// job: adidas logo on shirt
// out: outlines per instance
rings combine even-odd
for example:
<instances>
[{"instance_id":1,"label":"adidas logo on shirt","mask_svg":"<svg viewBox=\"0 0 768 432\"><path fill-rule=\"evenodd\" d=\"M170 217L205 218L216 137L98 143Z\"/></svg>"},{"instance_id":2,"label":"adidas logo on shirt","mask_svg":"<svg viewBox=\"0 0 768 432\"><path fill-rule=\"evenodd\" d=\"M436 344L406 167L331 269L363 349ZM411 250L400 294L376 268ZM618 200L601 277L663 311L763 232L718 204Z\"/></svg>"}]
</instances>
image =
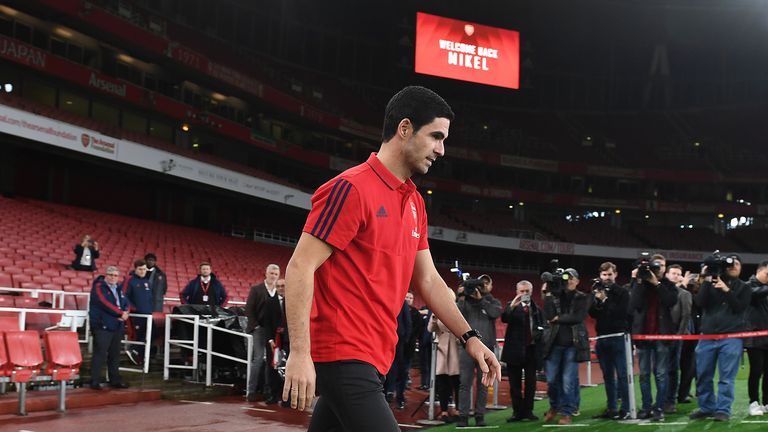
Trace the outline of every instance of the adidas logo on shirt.
<instances>
[{"instance_id":1,"label":"adidas logo on shirt","mask_svg":"<svg viewBox=\"0 0 768 432\"><path fill-rule=\"evenodd\" d=\"M381 206L377 212L376 215L377 217L384 218L388 217L388 214L384 206Z\"/></svg>"}]
</instances>

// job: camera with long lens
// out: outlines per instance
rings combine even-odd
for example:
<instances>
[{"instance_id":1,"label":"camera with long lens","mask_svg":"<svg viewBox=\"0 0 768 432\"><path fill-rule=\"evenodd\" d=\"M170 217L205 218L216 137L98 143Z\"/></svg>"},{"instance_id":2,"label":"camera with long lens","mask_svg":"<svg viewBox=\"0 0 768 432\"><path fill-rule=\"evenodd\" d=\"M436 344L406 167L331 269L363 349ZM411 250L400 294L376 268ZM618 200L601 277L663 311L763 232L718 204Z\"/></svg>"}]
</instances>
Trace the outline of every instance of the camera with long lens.
<instances>
[{"instance_id":1,"label":"camera with long lens","mask_svg":"<svg viewBox=\"0 0 768 432\"><path fill-rule=\"evenodd\" d=\"M734 266L736 258L732 255L726 256L721 254L719 250L715 250L713 254L705 258L703 265L706 266L705 276L711 276L714 278L720 278L726 273L728 269Z\"/></svg>"},{"instance_id":2,"label":"camera with long lens","mask_svg":"<svg viewBox=\"0 0 768 432\"><path fill-rule=\"evenodd\" d=\"M570 278L570 274L564 271L564 269L559 266L559 260L553 259L550 263L550 271L546 271L541 274L541 280L547 284L547 290L554 295L559 295L566 287Z\"/></svg>"},{"instance_id":3,"label":"camera with long lens","mask_svg":"<svg viewBox=\"0 0 768 432\"><path fill-rule=\"evenodd\" d=\"M651 259L651 254L648 252L642 252L639 257L635 264L637 270L637 277L643 280L648 280L654 275L662 268L663 262L660 260L655 260Z\"/></svg>"},{"instance_id":4,"label":"camera with long lens","mask_svg":"<svg viewBox=\"0 0 768 432\"><path fill-rule=\"evenodd\" d=\"M470 273L462 272L459 265L459 261L457 260L454 267L450 269L450 271L457 274L457 276L461 281L461 285L463 288L462 292L458 293L459 298L463 296L469 297L473 296L479 290L481 293L484 288L484 281L481 279L475 279L471 278Z\"/></svg>"}]
</instances>

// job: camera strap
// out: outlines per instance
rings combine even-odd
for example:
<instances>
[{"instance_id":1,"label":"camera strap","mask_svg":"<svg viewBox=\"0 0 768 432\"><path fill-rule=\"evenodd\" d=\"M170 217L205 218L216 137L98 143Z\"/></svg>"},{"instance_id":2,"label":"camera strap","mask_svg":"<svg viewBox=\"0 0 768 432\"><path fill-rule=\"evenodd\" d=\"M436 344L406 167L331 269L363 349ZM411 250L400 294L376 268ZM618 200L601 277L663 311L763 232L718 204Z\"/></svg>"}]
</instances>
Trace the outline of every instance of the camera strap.
<instances>
[{"instance_id":1,"label":"camera strap","mask_svg":"<svg viewBox=\"0 0 768 432\"><path fill-rule=\"evenodd\" d=\"M560 298L557 296L553 296L553 301L556 309L557 315L558 316L559 316L563 313L561 311Z\"/></svg>"}]
</instances>

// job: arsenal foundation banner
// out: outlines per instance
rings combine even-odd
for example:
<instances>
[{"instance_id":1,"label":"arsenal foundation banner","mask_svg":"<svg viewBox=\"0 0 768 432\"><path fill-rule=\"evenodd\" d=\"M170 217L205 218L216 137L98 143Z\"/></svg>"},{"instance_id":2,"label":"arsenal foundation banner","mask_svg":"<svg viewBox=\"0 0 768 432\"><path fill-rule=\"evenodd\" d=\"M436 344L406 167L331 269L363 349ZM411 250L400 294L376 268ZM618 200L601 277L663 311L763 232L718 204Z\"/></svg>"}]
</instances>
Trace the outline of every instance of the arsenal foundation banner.
<instances>
[{"instance_id":1,"label":"arsenal foundation banner","mask_svg":"<svg viewBox=\"0 0 768 432\"><path fill-rule=\"evenodd\" d=\"M519 59L520 45L519 32L450 19L419 12L417 18L415 61L415 72L430 75L514 89L519 89Z\"/></svg>"}]
</instances>

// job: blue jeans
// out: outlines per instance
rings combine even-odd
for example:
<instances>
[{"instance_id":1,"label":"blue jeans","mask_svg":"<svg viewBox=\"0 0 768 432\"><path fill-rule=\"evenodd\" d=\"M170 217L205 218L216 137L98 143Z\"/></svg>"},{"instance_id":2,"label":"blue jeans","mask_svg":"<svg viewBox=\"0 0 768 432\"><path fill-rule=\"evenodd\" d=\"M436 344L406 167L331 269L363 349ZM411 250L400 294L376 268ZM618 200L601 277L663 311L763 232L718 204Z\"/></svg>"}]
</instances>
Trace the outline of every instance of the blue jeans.
<instances>
[{"instance_id":1,"label":"blue jeans","mask_svg":"<svg viewBox=\"0 0 768 432\"><path fill-rule=\"evenodd\" d=\"M709 413L724 413L730 416L735 392L735 381L743 348L743 341L739 339L726 339L722 340L700 340L696 348L696 360L698 401L701 411ZM713 381L716 366L719 370L718 393L715 397Z\"/></svg>"},{"instance_id":2,"label":"blue jeans","mask_svg":"<svg viewBox=\"0 0 768 432\"><path fill-rule=\"evenodd\" d=\"M666 405L675 405L676 403L680 380L680 364L682 345L682 341L672 341L670 349L668 383L668 387L666 401Z\"/></svg>"},{"instance_id":3,"label":"blue jeans","mask_svg":"<svg viewBox=\"0 0 768 432\"><path fill-rule=\"evenodd\" d=\"M646 341L638 345L638 350L640 377L640 385L642 400L642 410L647 411L654 409L658 409L663 410L667 392L670 347L669 343L660 341ZM656 386L656 403L653 405L653 397L651 388L650 377L652 371L654 375Z\"/></svg>"},{"instance_id":4,"label":"blue jeans","mask_svg":"<svg viewBox=\"0 0 768 432\"><path fill-rule=\"evenodd\" d=\"M612 338L599 339L596 344L596 352L602 372L604 380L607 399L607 409L617 411L617 398L621 398L623 411L629 411L628 383L627 379L626 356L623 337L610 337Z\"/></svg>"},{"instance_id":5,"label":"blue jeans","mask_svg":"<svg viewBox=\"0 0 768 432\"><path fill-rule=\"evenodd\" d=\"M546 361L546 371L548 386L548 393L551 409L556 411L563 415L572 416L577 409L577 405L579 397L578 374L579 369L578 364L575 359L576 348L572 346L568 347L553 345L550 353Z\"/></svg>"}]
</instances>

